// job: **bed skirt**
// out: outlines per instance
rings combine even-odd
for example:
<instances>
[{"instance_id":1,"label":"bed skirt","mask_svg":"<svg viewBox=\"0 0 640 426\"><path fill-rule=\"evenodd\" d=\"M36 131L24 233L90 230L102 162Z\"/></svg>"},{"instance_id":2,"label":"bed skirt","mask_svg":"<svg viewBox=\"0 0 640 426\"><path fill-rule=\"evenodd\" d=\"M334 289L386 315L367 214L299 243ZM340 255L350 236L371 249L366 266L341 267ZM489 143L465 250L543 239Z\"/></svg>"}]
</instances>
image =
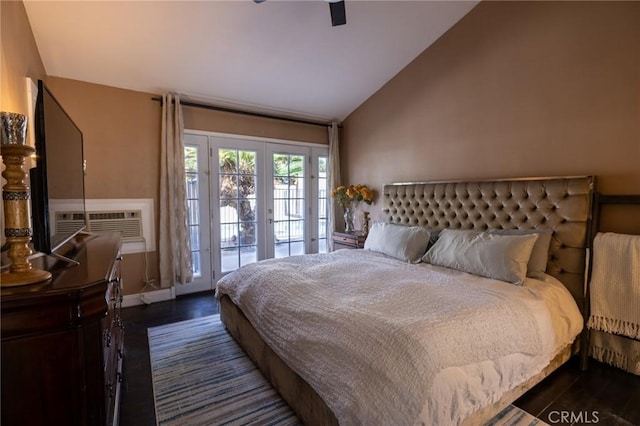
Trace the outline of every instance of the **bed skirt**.
<instances>
[{"instance_id":1,"label":"bed skirt","mask_svg":"<svg viewBox=\"0 0 640 426\"><path fill-rule=\"evenodd\" d=\"M263 340L240 309L234 304L228 296L224 295L220 300L220 314L221 320L229 332L289 405L296 413L305 425L338 425L337 419L321 397L316 393L314 389L286 364L279 357ZM565 347L542 371L517 387L506 392L501 399L475 413L462 423L467 426L476 426L483 425L510 404L537 384L567 361L573 353L571 344Z\"/></svg>"}]
</instances>

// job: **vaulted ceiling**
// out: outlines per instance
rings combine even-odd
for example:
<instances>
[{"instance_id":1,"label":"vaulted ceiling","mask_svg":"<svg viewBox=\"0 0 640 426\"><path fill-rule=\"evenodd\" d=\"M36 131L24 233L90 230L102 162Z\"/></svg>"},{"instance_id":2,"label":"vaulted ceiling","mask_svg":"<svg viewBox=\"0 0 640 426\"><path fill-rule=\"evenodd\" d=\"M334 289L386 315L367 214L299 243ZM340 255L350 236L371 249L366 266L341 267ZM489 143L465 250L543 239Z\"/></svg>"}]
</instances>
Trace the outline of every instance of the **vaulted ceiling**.
<instances>
[{"instance_id":1,"label":"vaulted ceiling","mask_svg":"<svg viewBox=\"0 0 640 426\"><path fill-rule=\"evenodd\" d=\"M247 0L221 1L27 1L25 6L41 57L48 75L152 93L176 92L192 100L320 120L343 119L374 93L474 7L477 1L378 1L346 0L346 25L332 27L328 3L321 0L287 1L269 0L260 4Z\"/></svg>"}]
</instances>

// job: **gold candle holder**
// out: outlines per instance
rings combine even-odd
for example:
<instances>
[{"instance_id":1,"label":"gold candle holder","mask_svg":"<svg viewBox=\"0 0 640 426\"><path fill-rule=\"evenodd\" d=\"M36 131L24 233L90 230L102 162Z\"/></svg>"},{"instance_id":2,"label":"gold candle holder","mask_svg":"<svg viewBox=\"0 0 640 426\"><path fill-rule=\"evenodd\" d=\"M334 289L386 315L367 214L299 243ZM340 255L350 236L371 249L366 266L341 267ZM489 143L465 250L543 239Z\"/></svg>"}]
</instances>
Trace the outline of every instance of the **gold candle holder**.
<instances>
[{"instance_id":1,"label":"gold candle holder","mask_svg":"<svg viewBox=\"0 0 640 426\"><path fill-rule=\"evenodd\" d=\"M8 271L0 274L0 286L9 287L39 283L52 277L50 272L33 268L28 258L33 253L28 245L31 239L31 230L29 220L29 207L30 191L25 182L27 174L24 170L25 159L34 153L35 149L24 144L25 140L23 128L26 131L26 117L17 114L7 113L2 113L0 131L2 138L0 146L3 161L6 167L1 175L8 181L3 188L3 201L5 221L5 235L9 244L8 257L12 261ZM19 132L16 136L16 128Z\"/></svg>"}]
</instances>

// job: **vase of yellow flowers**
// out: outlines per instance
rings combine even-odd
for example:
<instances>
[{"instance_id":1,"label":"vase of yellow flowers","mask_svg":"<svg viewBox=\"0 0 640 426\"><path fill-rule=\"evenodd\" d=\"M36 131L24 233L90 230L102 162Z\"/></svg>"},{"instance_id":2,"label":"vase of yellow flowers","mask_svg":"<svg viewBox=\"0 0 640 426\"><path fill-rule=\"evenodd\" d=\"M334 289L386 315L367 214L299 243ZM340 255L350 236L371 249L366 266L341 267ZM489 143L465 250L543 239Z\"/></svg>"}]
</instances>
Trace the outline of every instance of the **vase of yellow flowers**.
<instances>
[{"instance_id":1,"label":"vase of yellow flowers","mask_svg":"<svg viewBox=\"0 0 640 426\"><path fill-rule=\"evenodd\" d=\"M363 201L368 204L372 203L374 196L374 192L365 185L357 184L358 185L344 186L340 186L331 191L331 195L344 210L345 232L352 232L355 230L353 221L354 217L354 211L360 201Z\"/></svg>"}]
</instances>

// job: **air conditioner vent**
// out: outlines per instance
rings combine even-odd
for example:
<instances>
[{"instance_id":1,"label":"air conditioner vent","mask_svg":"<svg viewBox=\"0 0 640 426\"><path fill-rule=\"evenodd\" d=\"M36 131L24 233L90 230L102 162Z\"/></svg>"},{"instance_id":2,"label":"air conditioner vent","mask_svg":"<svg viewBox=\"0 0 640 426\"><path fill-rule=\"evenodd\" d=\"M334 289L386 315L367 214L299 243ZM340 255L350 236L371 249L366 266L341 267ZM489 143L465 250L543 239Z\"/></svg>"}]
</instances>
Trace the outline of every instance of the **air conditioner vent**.
<instances>
[{"instance_id":1,"label":"air conditioner vent","mask_svg":"<svg viewBox=\"0 0 640 426\"><path fill-rule=\"evenodd\" d=\"M79 227L83 226L85 224L83 212L55 212L55 228L54 233L67 234L77 231Z\"/></svg>"}]
</instances>

